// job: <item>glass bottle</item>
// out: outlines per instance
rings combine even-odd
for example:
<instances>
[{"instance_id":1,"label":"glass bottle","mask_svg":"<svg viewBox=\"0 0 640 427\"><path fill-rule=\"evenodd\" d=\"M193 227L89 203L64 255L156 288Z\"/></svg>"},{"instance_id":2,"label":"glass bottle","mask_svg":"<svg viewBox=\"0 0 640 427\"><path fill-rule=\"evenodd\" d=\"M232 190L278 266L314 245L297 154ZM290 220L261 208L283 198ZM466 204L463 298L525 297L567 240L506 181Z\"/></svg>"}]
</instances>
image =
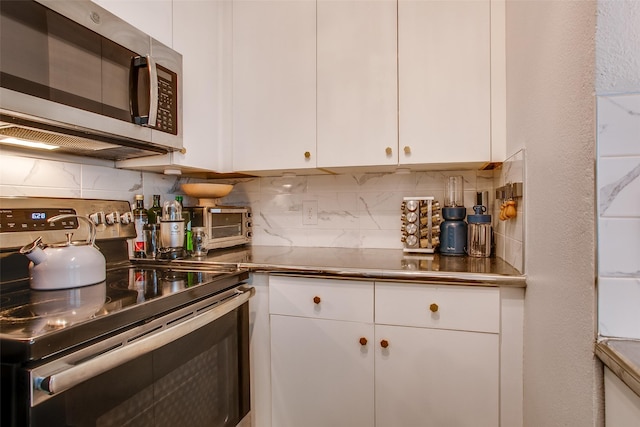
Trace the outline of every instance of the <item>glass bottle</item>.
<instances>
[{"instance_id":1,"label":"glass bottle","mask_svg":"<svg viewBox=\"0 0 640 427\"><path fill-rule=\"evenodd\" d=\"M148 224L148 217L146 209L144 207L144 195L139 194L134 196L136 205L133 211L134 223L136 231L136 237L134 240L133 256L136 258L143 258L146 256L145 245L145 241L143 228L145 224Z\"/></svg>"},{"instance_id":2,"label":"glass bottle","mask_svg":"<svg viewBox=\"0 0 640 427\"><path fill-rule=\"evenodd\" d=\"M153 195L153 205L147 210L148 220L148 224L154 224L159 223L162 216L162 208L160 205L160 195Z\"/></svg>"},{"instance_id":3,"label":"glass bottle","mask_svg":"<svg viewBox=\"0 0 640 427\"><path fill-rule=\"evenodd\" d=\"M185 229L185 233L184 248L188 256L191 254L193 250L192 233L191 214L188 210L182 209L182 218L184 219ZM180 204L183 208L183 196L176 196L176 199Z\"/></svg>"}]
</instances>

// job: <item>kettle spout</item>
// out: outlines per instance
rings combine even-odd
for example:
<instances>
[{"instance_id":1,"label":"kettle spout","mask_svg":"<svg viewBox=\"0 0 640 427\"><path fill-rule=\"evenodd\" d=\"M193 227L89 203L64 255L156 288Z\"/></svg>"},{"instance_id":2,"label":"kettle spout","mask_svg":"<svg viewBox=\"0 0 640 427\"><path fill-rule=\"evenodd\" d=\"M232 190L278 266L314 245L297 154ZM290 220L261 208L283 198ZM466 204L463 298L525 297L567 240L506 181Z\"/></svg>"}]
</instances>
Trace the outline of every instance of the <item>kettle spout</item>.
<instances>
[{"instance_id":1,"label":"kettle spout","mask_svg":"<svg viewBox=\"0 0 640 427\"><path fill-rule=\"evenodd\" d=\"M22 247L19 252L25 255L36 265L42 263L47 257L46 252L41 248L42 237L40 236L34 241Z\"/></svg>"}]
</instances>

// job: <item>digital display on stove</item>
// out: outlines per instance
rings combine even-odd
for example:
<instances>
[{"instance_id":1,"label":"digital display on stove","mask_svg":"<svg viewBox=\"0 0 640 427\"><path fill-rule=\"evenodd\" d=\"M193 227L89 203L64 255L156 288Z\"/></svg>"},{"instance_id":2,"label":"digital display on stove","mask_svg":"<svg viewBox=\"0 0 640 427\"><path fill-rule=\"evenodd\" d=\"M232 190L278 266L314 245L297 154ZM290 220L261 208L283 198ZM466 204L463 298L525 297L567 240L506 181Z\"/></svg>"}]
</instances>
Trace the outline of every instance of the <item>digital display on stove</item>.
<instances>
[{"instance_id":1,"label":"digital display on stove","mask_svg":"<svg viewBox=\"0 0 640 427\"><path fill-rule=\"evenodd\" d=\"M77 218L69 218L53 222L46 221L53 216L64 214L69 214L76 215L75 209L65 208L51 208L43 209L39 208L33 209L0 209L0 232L17 232L40 231L53 230L78 229L78 222Z\"/></svg>"}]
</instances>

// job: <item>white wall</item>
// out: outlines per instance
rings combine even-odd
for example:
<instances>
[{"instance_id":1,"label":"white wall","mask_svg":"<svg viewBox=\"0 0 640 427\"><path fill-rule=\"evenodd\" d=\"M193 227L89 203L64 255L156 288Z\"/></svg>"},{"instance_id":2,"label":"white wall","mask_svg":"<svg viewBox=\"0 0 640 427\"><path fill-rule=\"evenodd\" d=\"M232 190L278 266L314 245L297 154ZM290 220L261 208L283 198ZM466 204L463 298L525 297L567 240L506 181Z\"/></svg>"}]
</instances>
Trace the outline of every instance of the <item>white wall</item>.
<instances>
[{"instance_id":1,"label":"white wall","mask_svg":"<svg viewBox=\"0 0 640 427\"><path fill-rule=\"evenodd\" d=\"M507 106L507 153L526 148L526 217L525 244L527 280L524 335L524 426L592 426L601 424L601 369L593 354L595 331L595 213L594 175L595 149L594 48L596 3L588 1L563 1L507 0L506 10Z\"/></svg>"},{"instance_id":2,"label":"white wall","mask_svg":"<svg viewBox=\"0 0 640 427\"><path fill-rule=\"evenodd\" d=\"M599 331L600 335L640 339L640 1L618 1L602 1L598 5L598 27L596 43L597 78L596 82L598 133L598 274L598 297Z\"/></svg>"}]
</instances>

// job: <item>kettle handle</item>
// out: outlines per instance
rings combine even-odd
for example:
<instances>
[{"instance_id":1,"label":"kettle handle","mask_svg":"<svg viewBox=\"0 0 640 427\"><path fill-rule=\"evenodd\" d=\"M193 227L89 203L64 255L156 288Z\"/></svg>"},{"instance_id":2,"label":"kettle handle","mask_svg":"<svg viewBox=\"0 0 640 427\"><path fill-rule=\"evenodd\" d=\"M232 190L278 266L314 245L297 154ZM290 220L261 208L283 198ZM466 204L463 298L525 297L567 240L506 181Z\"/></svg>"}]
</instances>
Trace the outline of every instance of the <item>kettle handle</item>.
<instances>
[{"instance_id":1,"label":"kettle handle","mask_svg":"<svg viewBox=\"0 0 640 427\"><path fill-rule=\"evenodd\" d=\"M77 218L86 221L89 226L90 232L89 238L86 243L90 243L93 247L94 245L96 234L96 227L94 223L88 218L80 215L68 214L62 214L51 217L47 220L49 223L57 221L62 219L69 218Z\"/></svg>"}]
</instances>

